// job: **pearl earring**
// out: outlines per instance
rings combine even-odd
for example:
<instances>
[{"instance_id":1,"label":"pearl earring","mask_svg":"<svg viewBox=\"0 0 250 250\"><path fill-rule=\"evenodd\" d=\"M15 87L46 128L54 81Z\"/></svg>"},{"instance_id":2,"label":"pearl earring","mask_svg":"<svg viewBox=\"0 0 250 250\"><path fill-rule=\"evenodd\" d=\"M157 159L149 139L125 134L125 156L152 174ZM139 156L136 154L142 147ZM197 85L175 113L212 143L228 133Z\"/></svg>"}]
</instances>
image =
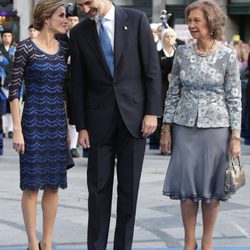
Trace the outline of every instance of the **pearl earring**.
<instances>
[{"instance_id":1,"label":"pearl earring","mask_svg":"<svg viewBox=\"0 0 250 250\"><path fill-rule=\"evenodd\" d=\"M49 30L50 29L52 29L52 26L50 22L48 25Z\"/></svg>"}]
</instances>

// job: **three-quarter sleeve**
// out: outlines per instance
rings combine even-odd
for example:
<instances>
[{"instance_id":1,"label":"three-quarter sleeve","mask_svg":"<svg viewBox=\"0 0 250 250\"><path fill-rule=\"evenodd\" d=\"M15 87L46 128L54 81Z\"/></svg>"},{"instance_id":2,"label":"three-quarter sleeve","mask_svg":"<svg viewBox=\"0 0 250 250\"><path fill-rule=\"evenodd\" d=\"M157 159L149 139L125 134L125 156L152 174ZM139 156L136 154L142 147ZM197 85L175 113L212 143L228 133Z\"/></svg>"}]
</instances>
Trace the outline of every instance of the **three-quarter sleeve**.
<instances>
[{"instance_id":1,"label":"three-quarter sleeve","mask_svg":"<svg viewBox=\"0 0 250 250\"><path fill-rule=\"evenodd\" d=\"M240 130L241 128L241 88L240 73L237 61L237 57L235 51L233 51L230 55L227 65L226 73L225 78L225 84L226 102L228 109L229 112L230 126L232 130Z\"/></svg>"},{"instance_id":2,"label":"three-quarter sleeve","mask_svg":"<svg viewBox=\"0 0 250 250\"><path fill-rule=\"evenodd\" d=\"M25 69L27 63L28 57L28 44L26 39L18 44L17 50L16 50L14 59L13 66L11 73L11 80L9 88L9 101L12 101L17 98L18 100L20 97L21 87L23 82Z\"/></svg>"}]
</instances>

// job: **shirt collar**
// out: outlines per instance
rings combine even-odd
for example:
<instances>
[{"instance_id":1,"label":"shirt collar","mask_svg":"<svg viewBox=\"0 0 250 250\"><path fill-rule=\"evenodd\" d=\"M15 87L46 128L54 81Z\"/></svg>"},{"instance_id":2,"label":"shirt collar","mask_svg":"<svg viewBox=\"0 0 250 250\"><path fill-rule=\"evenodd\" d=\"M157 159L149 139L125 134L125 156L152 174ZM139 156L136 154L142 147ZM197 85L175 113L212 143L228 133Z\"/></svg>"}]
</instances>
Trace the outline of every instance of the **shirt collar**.
<instances>
[{"instance_id":1,"label":"shirt collar","mask_svg":"<svg viewBox=\"0 0 250 250\"><path fill-rule=\"evenodd\" d=\"M107 13L104 17L106 19L110 21L114 21L115 17L115 8L112 2L109 3L111 3L111 7Z\"/></svg>"},{"instance_id":2,"label":"shirt collar","mask_svg":"<svg viewBox=\"0 0 250 250\"><path fill-rule=\"evenodd\" d=\"M115 8L112 2L110 2L111 4L111 6L109 10L103 18L106 20L110 21L114 21L115 17ZM98 18L96 21L96 24L99 20Z\"/></svg>"}]
</instances>

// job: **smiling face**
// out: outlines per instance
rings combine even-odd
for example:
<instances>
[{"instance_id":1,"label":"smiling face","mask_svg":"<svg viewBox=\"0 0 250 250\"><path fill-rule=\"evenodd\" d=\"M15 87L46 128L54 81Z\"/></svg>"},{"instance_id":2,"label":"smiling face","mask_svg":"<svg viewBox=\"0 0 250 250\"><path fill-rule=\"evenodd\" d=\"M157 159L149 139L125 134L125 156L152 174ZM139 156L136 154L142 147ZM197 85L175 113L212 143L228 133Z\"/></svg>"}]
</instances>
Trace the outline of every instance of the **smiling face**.
<instances>
[{"instance_id":1,"label":"smiling face","mask_svg":"<svg viewBox=\"0 0 250 250\"><path fill-rule=\"evenodd\" d=\"M208 26L207 20L203 12L198 8L191 10L188 17L188 28L191 34L194 39L204 39L209 38L211 37L210 32Z\"/></svg>"},{"instance_id":2,"label":"smiling face","mask_svg":"<svg viewBox=\"0 0 250 250\"><path fill-rule=\"evenodd\" d=\"M77 4L82 12L87 15L90 19L95 20L96 20L101 17L105 16L109 9L110 5L108 0L76 0Z\"/></svg>"},{"instance_id":3,"label":"smiling face","mask_svg":"<svg viewBox=\"0 0 250 250\"><path fill-rule=\"evenodd\" d=\"M61 7L58 7L52 16L46 20L47 23L51 28L55 34L62 34L66 33L67 29L67 21L65 7L63 6L59 6Z\"/></svg>"}]
</instances>

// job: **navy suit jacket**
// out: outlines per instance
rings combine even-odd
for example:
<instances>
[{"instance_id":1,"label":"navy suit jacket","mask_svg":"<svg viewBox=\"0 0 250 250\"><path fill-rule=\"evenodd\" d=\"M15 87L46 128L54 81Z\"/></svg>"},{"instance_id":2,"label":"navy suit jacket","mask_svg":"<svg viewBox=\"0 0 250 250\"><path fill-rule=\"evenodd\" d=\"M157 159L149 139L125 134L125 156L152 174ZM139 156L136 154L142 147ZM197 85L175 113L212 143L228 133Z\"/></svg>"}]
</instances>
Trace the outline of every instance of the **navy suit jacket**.
<instances>
[{"instance_id":1,"label":"navy suit jacket","mask_svg":"<svg viewBox=\"0 0 250 250\"><path fill-rule=\"evenodd\" d=\"M136 10L122 8L115 6L115 21L114 50L115 72L112 78L102 52L95 21L88 19L82 21L72 29L70 34L72 58L72 93L74 117L78 131L82 129L87 129L89 133L91 143L101 143L105 137L111 125L115 103L118 105L123 120L127 128L132 135L137 138L141 138L142 134L141 132L142 122L144 115L152 115L161 116L163 113L161 99L161 79L158 55L155 47L151 30L147 19L144 13Z\"/></svg>"}]
</instances>

